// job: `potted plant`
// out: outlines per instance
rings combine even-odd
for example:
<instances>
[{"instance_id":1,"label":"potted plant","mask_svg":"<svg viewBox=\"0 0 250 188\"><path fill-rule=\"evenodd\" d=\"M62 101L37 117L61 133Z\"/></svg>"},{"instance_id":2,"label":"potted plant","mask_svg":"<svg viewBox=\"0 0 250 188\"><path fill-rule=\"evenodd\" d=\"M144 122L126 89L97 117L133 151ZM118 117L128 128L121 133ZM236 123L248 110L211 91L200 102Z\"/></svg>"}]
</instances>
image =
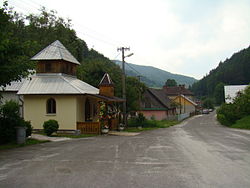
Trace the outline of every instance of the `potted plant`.
<instances>
[{"instance_id":1,"label":"potted plant","mask_svg":"<svg viewBox=\"0 0 250 188\"><path fill-rule=\"evenodd\" d=\"M123 123L120 123L119 126L119 130L121 131L125 130L123 129L125 128Z\"/></svg>"}]
</instances>

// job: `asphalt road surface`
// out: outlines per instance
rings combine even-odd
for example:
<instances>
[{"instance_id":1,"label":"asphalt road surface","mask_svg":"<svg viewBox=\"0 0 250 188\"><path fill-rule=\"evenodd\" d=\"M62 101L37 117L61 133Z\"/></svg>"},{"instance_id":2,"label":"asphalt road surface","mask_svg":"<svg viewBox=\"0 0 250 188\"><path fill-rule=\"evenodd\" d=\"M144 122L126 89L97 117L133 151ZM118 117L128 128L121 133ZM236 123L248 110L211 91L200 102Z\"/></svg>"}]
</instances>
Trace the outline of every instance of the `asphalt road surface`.
<instances>
[{"instance_id":1,"label":"asphalt road surface","mask_svg":"<svg viewBox=\"0 0 250 188\"><path fill-rule=\"evenodd\" d=\"M213 114L196 116L174 127L145 132L137 136L130 137L126 136L103 136L59 142L54 142L3 151L0 151L0 188L7 188L11 187L24 188L55 187L62 188L66 187L73 188L79 188L83 187L90 188L94 187L121 188L145 187L154 188L160 187L165 188L250 188L250 131L230 129L219 125L215 120L215 114Z\"/></svg>"}]
</instances>

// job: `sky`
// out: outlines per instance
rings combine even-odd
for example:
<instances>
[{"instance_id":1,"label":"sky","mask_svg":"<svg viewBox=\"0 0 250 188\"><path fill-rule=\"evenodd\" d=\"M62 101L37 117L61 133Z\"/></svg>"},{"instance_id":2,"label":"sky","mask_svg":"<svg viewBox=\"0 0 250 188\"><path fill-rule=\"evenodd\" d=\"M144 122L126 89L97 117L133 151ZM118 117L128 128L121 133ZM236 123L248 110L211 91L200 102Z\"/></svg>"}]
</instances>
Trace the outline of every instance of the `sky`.
<instances>
[{"instance_id":1,"label":"sky","mask_svg":"<svg viewBox=\"0 0 250 188\"><path fill-rule=\"evenodd\" d=\"M120 0L27 0L9 0L9 5L13 7L16 11L24 14L35 13L43 6L50 10L56 10L59 16L65 18L70 18L72 21L72 28L77 31L77 36L85 41L89 48L93 48L111 59L116 59L121 60L121 53L117 51L117 47L130 47L130 51L126 51L125 54L134 53L134 55L125 59L127 62L140 65L153 66L174 73L189 76L200 79L218 66L219 62L231 57L234 53L250 46L250 0L128 0L124 1Z\"/></svg>"}]
</instances>

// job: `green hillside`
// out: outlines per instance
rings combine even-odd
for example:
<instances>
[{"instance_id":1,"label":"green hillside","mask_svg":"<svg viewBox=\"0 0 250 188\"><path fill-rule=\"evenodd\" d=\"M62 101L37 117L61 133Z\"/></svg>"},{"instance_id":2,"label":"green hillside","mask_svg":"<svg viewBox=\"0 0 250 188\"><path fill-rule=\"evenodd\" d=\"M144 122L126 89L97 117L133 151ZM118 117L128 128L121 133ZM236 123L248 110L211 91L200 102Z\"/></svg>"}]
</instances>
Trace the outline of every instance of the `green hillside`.
<instances>
[{"instance_id":1,"label":"green hillside","mask_svg":"<svg viewBox=\"0 0 250 188\"><path fill-rule=\"evenodd\" d=\"M191 77L181 75L177 74L173 74L169 72L150 66L145 66L128 63L126 63L127 65L125 66L126 72L126 74L130 76L135 76L142 75L141 80L144 83L148 86L151 87L162 87L168 79L175 79L178 85L179 84L184 84L187 86L191 85L195 82L197 81L197 80ZM118 60L113 60L114 62L120 66L122 62Z\"/></svg>"},{"instance_id":2,"label":"green hillside","mask_svg":"<svg viewBox=\"0 0 250 188\"><path fill-rule=\"evenodd\" d=\"M210 71L210 73L192 86L192 89L196 95L203 96L216 96L219 90L225 85L246 85L250 83L250 47L247 48L242 50L232 55L232 57L224 61L219 63L218 67Z\"/></svg>"}]
</instances>

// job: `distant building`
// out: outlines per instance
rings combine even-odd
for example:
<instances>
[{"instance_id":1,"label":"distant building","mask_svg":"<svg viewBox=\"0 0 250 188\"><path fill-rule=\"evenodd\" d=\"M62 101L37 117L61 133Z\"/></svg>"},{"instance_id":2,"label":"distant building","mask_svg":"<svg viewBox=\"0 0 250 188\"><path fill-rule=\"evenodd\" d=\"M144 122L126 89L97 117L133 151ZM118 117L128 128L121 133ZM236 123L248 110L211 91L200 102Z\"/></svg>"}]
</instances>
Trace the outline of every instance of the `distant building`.
<instances>
[{"instance_id":1,"label":"distant building","mask_svg":"<svg viewBox=\"0 0 250 188\"><path fill-rule=\"evenodd\" d=\"M175 86L171 87L167 86L163 86L163 89L164 91L170 99L175 99L177 96L182 95L183 95L191 100L194 100L194 95L191 91L186 88L185 89L185 85L178 85L180 86Z\"/></svg>"},{"instance_id":2,"label":"distant building","mask_svg":"<svg viewBox=\"0 0 250 188\"><path fill-rule=\"evenodd\" d=\"M176 112L175 107L172 107L171 104L172 102L165 93L162 89L158 89L148 88L143 94L143 99L140 105L140 111L138 112L143 113L143 115L148 119L154 118L157 120L168 119L172 118L170 117L176 114Z\"/></svg>"},{"instance_id":3,"label":"distant building","mask_svg":"<svg viewBox=\"0 0 250 188\"><path fill-rule=\"evenodd\" d=\"M228 103L232 103L235 98L239 92L241 92L245 90L248 85L227 85L229 86L224 86L225 96L225 102Z\"/></svg>"},{"instance_id":4,"label":"distant building","mask_svg":"<svg viewBox=\"0 0 250 188\"><path fill-rule=\"evenodd\" d=\"M180 104L177 107L177 114L193 113L195 112L198 105L199 104L197 104L193 101L187 97L183 95L180 95L173 99L173 100L176 104Z\"/></svg>"}]
</instances>

